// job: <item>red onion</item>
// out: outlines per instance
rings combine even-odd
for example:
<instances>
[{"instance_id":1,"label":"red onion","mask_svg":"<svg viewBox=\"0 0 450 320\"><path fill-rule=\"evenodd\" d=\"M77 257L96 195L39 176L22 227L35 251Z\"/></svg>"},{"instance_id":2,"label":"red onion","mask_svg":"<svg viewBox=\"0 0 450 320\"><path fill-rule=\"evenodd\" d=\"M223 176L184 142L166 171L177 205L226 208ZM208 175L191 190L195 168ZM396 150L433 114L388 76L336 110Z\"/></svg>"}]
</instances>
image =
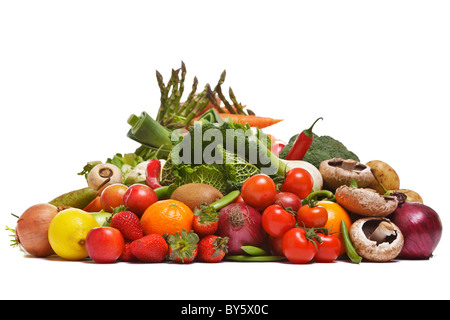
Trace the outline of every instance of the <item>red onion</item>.
<instances>
[{"instance_id":1,"label":"red onion","mask_svg":"<svg viewBox=\"0 0 450 320\"><path fill-rule=\"evenodd\" d=\"M228 246L228 254L244 254L244 252L241 248L241 246L250 245L258 247L262 246L266 238L266 234L261 225L261 214L255 209L249 205L237 203L233 203L228 205L220 210L218 229L216 233L218 236L225 237L229 237Z\"/></svg>"},{"instance_id":2,"label":"red onion","mask_svg":"<svg viewBox=\"0 0 450 320\"><path fill-rule=\"evenodd\" d=\"M398 226L405 238L405 242L399 257L407 259L427 259L431 257L440 240L442 233L442 223L437 213L431 208L421 203L415 202L405 202L400 204L396 211L387 217L397 226Z\"/></svg>"}]
</instances>

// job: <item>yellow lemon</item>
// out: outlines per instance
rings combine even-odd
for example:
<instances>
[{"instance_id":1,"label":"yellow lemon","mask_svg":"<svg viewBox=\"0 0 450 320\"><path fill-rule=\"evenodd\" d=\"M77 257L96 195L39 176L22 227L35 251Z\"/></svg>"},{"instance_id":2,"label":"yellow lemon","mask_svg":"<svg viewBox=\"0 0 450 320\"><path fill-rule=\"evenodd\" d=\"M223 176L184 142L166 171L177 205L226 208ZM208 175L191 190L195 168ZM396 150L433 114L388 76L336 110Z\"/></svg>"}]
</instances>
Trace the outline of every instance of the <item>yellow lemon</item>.
<instances>
[{"instance_id":1,"label":"yellow lemon","mask_svg":"<svg viewBox=\"0 0 450 320\"><path fill-rule=\"evenodd\" d=\"M90 214L82 210L73 208L69 208L59 212L51 221L48 232L49 241L52 248L57 255L68 260L81 260L89 256L85 247L86 238L89 231L94 228L99 226L95 218Z\"/></svg>"}]
</instances>

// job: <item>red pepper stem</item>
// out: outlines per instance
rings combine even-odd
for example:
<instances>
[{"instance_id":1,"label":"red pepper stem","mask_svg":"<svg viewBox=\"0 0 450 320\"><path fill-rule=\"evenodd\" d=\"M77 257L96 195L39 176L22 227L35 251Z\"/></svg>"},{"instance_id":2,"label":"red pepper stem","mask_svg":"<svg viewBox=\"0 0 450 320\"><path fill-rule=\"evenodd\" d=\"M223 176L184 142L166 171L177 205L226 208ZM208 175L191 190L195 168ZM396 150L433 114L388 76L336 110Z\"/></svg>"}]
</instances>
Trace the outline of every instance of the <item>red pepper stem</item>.
<instances>
[{"instance_id":1,"label":"red pepper stem","mask_svg":"<svg viewBox=\"0 0 450 320\"><path fill-rule=\"evenodd\" d=\"M319 120L323 120L322 116L321 118L320 116L319 118L315 120L315 121L310 128L307 129L302 132L308 137L311 138L313 135L313 131L312 131L314 126L318 121Z\"/></svg>"}]
</instances>

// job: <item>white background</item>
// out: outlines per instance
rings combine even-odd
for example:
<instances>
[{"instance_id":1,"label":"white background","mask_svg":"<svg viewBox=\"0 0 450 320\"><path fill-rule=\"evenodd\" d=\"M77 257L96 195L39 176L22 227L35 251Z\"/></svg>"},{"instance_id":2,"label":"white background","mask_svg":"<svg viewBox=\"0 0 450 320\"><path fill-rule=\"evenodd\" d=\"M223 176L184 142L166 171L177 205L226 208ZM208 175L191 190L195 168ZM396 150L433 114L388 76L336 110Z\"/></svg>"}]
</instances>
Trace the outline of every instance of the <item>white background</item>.
<instances>
[{"instance_id":1,"label":"white background","mask_svg":"<svg viewBox=\"0 0 450 320\"><path fill-rule=\"evenodd\" d=\"M0 236L2 279L0 298L6 299L449 299L449 267L448 156L450 88L450 4L445 1L157 1L2 1L0 5L0 109L1 226L14 227L16 219L9 213L20 214L31 205L48 201L63 193L86 186L84 178L77 175L87 161L107 159L115 154L135 151L137 144L126 137L128 115L145 111L155 116L159 103L159 90L154 74L158 69L167 80L172 68L179 68L182 59L188 68L186 87L190 88L194 76L198 76L201 88L208 82L214 85L225 68L228 74L223 88L232 87L239 100L259 115L285 119L281 123L266 130L284 141L306 128L320 115L325 119L316 126L316 133L335 137L360 156L362 162L379 159L388 163L400 174L401 187L415 190L440 214L444 227L443 237L432 260L353 264L346 263L295 265L286 263L252 264L235 263L178 265L170 264L135 264L119 263L109 265L27 257L9 245L8 231ZM205 276L211 276L212 290L205 290ZM320 288L312 295L310 288Z\"/></svg>"}]
</instances>

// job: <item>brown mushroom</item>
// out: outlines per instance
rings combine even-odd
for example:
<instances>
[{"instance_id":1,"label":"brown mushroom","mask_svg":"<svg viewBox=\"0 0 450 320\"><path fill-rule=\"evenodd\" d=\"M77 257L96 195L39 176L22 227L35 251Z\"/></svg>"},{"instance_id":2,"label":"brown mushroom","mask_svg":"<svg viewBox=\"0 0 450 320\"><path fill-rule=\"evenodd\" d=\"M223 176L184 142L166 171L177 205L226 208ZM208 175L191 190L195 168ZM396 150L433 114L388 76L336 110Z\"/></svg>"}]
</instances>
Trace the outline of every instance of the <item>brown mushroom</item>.
<instances>
[{"instance_id":1,"label":"brown mushroom","mask_svg":"<svg viewBox=\"0 0 450 320\"><path fill-rule=\"evenodd\" d=\"M374 217L385 217L395 211L398 205L398 199L394 196L383 196L377 193L376 190L368 188L356 188L345 186L341 186L336 190L335 195L336 201L347 210L353 213L365 216Z\"/></svg>"},{"instance_id":2,"label":"brown mushroom","mask_svg":"<svg viewBox=\"0 0 450 320\"><path fill-rule=\"evenodd\" d=\"M324 182L329 189L336 190L340 185L345 185L349 186L354 178L359 187L368 187L374 181L374 177L369 167L352 159L333 158L322 162L319 167L319 170L322 175Z\"/></svg>"},{"instance_id":3,"label":"brown mushroom","mask_svg":"<svg viewBox=\"0 0 450 320\"><path fill-rule=\"evenodd\" d=\"M356 220L351 226L349 230L349 235L357 253L362 257L368 260L378 262L385 262L395 259L400 253L404 244L404 238L402 233L398 227L388 219L384 218L377 218L372 217Z\"/></svg>"}]
</instances>

